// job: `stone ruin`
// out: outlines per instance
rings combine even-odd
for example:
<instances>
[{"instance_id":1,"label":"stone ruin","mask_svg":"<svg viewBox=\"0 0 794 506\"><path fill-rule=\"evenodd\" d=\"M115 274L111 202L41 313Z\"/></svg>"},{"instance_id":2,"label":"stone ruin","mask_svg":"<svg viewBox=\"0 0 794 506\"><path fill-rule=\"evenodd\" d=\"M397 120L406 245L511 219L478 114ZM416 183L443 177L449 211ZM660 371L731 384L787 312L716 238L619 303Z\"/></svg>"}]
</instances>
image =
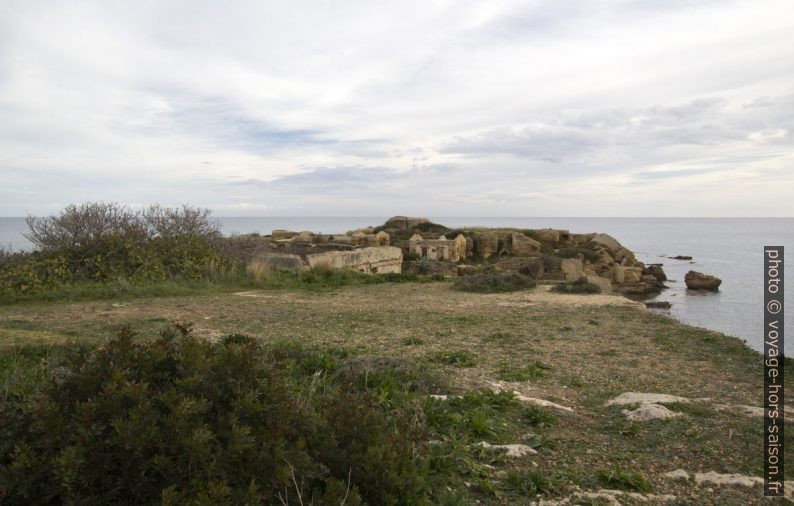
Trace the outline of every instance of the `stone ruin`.
<instances>
[{"instance_id":1,"label":"stone ruin","mask_svg":"<svg viewBox=\"0 0 794 506\"><path fill-rule=\"evenodd\" d=\"M406 252L415 254L418 258L433 261L444 261L457 262L462 259L466 258L466 239L462 234L458 234L455 239L448 239L443 235L435 239L424 239L419 233L415 233L408 241L407 250Z\"/></svg>"},{"instance_id":2,"label":"stone ruin","mask_svg":"<svg viewBox=\"0 0 794 506\"><path fill-rule=\"evenodd\" d=\"M423 218L396 216L377 229L367 228L340 234L321 234L276 230L264 238L266 246L253 260L267 267L277 269L305 269L323 267L334 269L348 269L366 273L398 273L404 270L426 274L461 275L484 269L518 271L535 279L553 281L574 281L584 277L606 292L616 291L627 294L642 294L658 290L666 278L660 265L646 266L637 260L634 254L609 235L601 233L575 234L559 229L541 229L527 230L474 228L454 231ZM419 260L404 261L405 257Z\"/></svg>"},{"instance_id":3,"label":"stone ruin","mask_svg":"<svg viewBox=\"0 0 794 506\"><path fill-rule=\"evenodd\" d=\"M376 232L360 230L344 234L325 235L308 232L295 232L283 230L273 230L267 244L266 251L260 252L251 261L269 269L287 269L304 270L314 268L347 269L369 274L382 273L400 273L403 259L401 248L390 246L390 235L384 231Z\"/></svg>"}]
</instances>

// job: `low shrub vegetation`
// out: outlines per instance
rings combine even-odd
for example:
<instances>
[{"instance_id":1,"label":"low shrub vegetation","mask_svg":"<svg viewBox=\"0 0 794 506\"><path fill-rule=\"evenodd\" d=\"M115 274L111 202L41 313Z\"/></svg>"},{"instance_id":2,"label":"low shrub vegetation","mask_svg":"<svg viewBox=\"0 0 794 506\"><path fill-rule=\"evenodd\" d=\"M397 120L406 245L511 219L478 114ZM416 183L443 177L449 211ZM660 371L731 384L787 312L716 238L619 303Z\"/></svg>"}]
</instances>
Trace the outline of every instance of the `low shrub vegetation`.
<instances>
[{"instance_id":1,"label":"low shrub vegetation","mask_svg":"<svg viewBox=\"0 0 794 506\"><path fill-rule=\"evenodd\" d=\"M531 289L536 286L536 281L525 275L513 272L486 271L465 276L458 278L454 283L454 288L461 291L484 293L500 293Z\"/></svg>"},{"instance_id":2,"label":"low shrub vegetation","mask_svg":"<svg viewBox=\"0 0 794 506\"><path fill-rule=\"evenodd\" d=\"M580 247L580 248L573 247L571 248L561 248L558 253L559 257L564 258L576 258L580 255L586 260L595 263L600 259L600 254L596 251L592 249Z\"/></svg>"},{"instance_id":3,"label":"low shrub vegetation","mask_svg":"<svg viewBox=\"0 0 794 506\"><path fill-rule=\"evenodd\" d=\"M29 217L27 238L37 247L35 251L13 253L4 249L0 250L0 303L11 303L28 300L77 300L87 298L105 298L174 295L209 291L260 288L297 288L324 289L349 285L443 280L443 276L420 276L414 273L370 275L349 271L322 269L303 271L274 270L248 260L264 248L261 237L254 235L223 237L208 210L186 206L175 209L154 205L139 211L111 203L88 203L68 206L59 214L43 218Z\"/></svg>"},{"instance_id":4,"label":"low shrub vegetation","mask_svg":"<svg viewBox=\"0 0 794 506\"><path fill-rule=\"evenodd\" d=\"M400 504L433 502L434 485L419 451L427 429L417 418L413 404L385 405L374 392L405 383L400 374L416 379L419 372L405 365L374 362L378 367L363 381L359 365L351 365L344 374L328 376L327 369L336 369L338 358L285 349L266 350L256 340L235 334L214 344L191 337L189 325L171 327L151 342L137 339L129 329L123 329L117 337L95 351L78 351L52 370L52 377L37 395L0 404L0 500L7 504L36 502L86 504L135 503L271 504L275 503L336 504Z\"/></svg>"},{"instance_id":5,"label":"low shrub vegetation","mask_svg":"<svg viewBox=\"0 0 794 506\"><path fill-rule=\"evenodd\" d=\"M651 492L653 488L646 478L634 471L622 468L618 463L612 469L597 471L596 476L601 483L609 488L614 488L632 491L645 492Z\"/></svg>"},{"instance_id":6,"label":"low shrub vegetation","mask_svg":"<svg viewBox=\"0 0 794 506\"><path fill-rule=\"evenodd\" d=\"M552 291L560 293L583 294L596 294L602 292L599 286L588 281L587 277L582 277L575 281L568 281L559 283L552 288Z\"/></svg>"}]
</instances>

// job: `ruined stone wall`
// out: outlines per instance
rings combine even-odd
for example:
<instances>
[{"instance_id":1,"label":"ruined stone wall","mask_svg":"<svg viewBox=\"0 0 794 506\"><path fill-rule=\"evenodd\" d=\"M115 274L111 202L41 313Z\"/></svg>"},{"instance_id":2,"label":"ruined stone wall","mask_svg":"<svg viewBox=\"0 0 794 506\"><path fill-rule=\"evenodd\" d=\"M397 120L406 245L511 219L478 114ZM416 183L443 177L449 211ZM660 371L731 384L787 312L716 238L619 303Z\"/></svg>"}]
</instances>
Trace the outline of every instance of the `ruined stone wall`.
<instances>
[{"instance_id":1,"label":"ruined stone wall","mask_svg":"<svg viewBox=\"0 0 794 506\"><path fill-rule=\"evenodd\" d=\"M351 251L335 251L323 253L310 254L305 257L310 268L350 269L365 273L400 273L403 259L402 251L399 247L389 246L385 247L375 247L363 248Z\"/></svg>"}]
</instances>

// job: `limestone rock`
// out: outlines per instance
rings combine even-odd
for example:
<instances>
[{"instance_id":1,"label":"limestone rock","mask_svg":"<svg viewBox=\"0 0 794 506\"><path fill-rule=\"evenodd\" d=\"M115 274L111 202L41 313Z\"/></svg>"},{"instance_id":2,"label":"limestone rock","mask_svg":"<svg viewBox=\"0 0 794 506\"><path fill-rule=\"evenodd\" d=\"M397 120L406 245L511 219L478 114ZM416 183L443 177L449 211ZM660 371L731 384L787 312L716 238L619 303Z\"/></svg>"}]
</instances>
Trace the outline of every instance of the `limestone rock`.
<instances>
[{"instance_id":1,"label":"limestone rock","mask_svg":"<svg viewBox=\"0 0 794 506\"><path fill-rule=\"evenodd\" d=\"M577 258L571 258L567 259L562 259L560 266L565 281L575 281L584 276L582 260Z\"/></svg>"},{"instance_id":2,"label":"limestone rock","mask_svg":"<svg viewBox=\"0 0 794 506\"><path fill-rule=\"evenodd\" d=\"M545 242L559 243L561 239L565 238L569 236L569 232L567 230L547 229L540 229L534 231L540 241Z\"/></svg>"},{"instance_id":3,"label":"limestone rock","mask_svg":"<svg viewBox=\"0 0 794 506\"><path fill-rule=\"evenodd\" d=\"M522 233L515 232L510 235L510 254L517 256L535 256L540 254L541 243L529 237Z\"/></svg>"},{"instance_id":4,"label":"limestone rock","mask_svg":"<svg viewBox=\"0 0 794 506\"><path fill-rule=\"evenodd\" d=\"M641 282L642 268L636 267L627 267L616 265L613 269L613 282L620 284L627 283L625 284L639 283Z\"/></svg>"},{"instance_id":5,"label":"limestone rock","mask_svg":"<svg viewBox=\"0 0 794 506\"><path fill-rule=\"evenodd\" d=\"M646 272L649 274L654 276L659 282L666 281L667 277L663 269L662 264L650 264L646 266Z\"/></svg>"},{"instance_id":6,"label":"limestone rock","mask_svg":"<svg viewBox=\"0 0 794 506\"><path fill-rule=\"evenodd\" d=\"M764 478L735 474L723 474L712 471L707 473L695 473L694 480L698 484L710 483L716 485L736 485L748 487L752 487L757 484L764 484Z\"/></svg>"},{"instance_id":7,"label":"limestone rock","mask_svg":"<svg viewBox=\"0 0 794 506\"><path fill-rule=\"evenodd\" d=\"M594 236L591 240L591 242L601 245L614 252L616 252L622 249L625 249L615 238L607 234L599 233Z\"/></svg>"},{"instance_id":8,"label":"limestone rock","mask_svg":"<svg viewBox=\"0 0 794 506\"><path fill-rule=\"evenodd\" d=\"M485 259L489 258L497 252L499 240L498 234L494 232L482 232L474 235L474 244L475 254L481 258Z\"/></svg>"},{"instance_id":9,"label":"limestone rock","mask_svg":"<svg viewBox=\"0 0 794 506\"><path fill-rule=\"evenodd\" d=\"M722 281L722 280L714 276L709 275L694 271L689 271L685 276L685 282L688 289L717 291Z\"/></svg>"},{"instance_id":10,"label":"limestone rock","mask_svg":"<svg viewBox=\"0 0 794 506\"><path fill-rule=\"evenodd\" d=\"M666 473L662 475L664 478L676 480L689 480L690 476L688 472L680 468Z\"/></svg>"},{"instance_id":11,"label":"limestone rock","mask_svg":"<svg viewBox=\"0 0 794 506\"><path fill-rule=\"evenodd\" d=\"M538 280L542 278L544 274L544 265L541 259L537 259L526 263L519 268L518 272L525 275L530 277L533 279Z\"/></svg>"},{"instance_id":12,"label":"limestone rock","mask_svg":"<svg viewBox=\"0 0 794 506\"><path fill-rule=\"evenodd\" d=\"M656 277L650 274L642 274L640 278L640 282L647 284L651 286L656 286L659 282Z\"/></svg>"},{"instance_id":13,"label":"limestone rock","mask_svg":"<svg viewBox=\"0 0 794 506\"><path fill-rule=\"evenodd\" d=\"M623 410L622 412L629 420L637 422L643 422L660 419L670 419L681 415L681 413L674 412L659 404L643 404L634 410Z\"/></svg>"},{"instance_id":14,"label":"limestone rock","mask_svg":"<svg viewBox=\"0 0 794 506\"><path fill-rule=\"evenodd\" d=\"M600 276L592 274L588 274L586 277L590 283L596 284L600 288L602 293L608 293L612 292L612 282L607 278Z\"/></svg>"},{"instance_id":15,"label":"limestone rock","mask_svg":"<svg viewBox=\"0 0 794 506\"><path fill-rule=\"evenodd\" d=\"M492 445L484 441L482 441L476 445L485 449L497 452L504 452L506 457L521 457L528 454L537 454L537 451L527 445L519 444Z\"/></svg>"},{"instance_id":16,"label":"limestone rock","mask_svg":"<svg viewBox=\"0 0 794 506\"><path fill-rule=\"evenodd\" d=\"M625 392L607 402L606 406L616 405L639 404L655 404L678 403L686 403L690 402L690 399L683 397L667 394L655 393Z\"/></svg>"}]
</instances>

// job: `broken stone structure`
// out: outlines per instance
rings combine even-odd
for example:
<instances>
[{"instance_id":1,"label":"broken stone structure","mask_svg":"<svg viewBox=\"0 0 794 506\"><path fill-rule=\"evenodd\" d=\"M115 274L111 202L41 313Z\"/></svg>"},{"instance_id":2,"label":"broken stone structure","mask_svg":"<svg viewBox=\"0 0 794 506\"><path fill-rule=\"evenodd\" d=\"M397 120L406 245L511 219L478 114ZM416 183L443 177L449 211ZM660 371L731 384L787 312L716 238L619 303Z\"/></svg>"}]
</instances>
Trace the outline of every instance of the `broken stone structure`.
<instances>
[{"instance_id":1,"label":"broken stone structure","mask_svg":"<svg viewBox=\"0 0 794 506\"><path fill-rule=\"evenodd\" d=\"M419 233L415 233L408 241L408 251L417 255L422 259L429 260L456 262L466 257L466 239L461 233L454 239L448 239L442 235L437 239L424 239Z\"/></svg>"},{"instance_id":2,"label":"broken stone structure","mask_svg":"<svg viewBox=\"0 0 794 506\"><path fill-rule=\"evenodd\" d=\"M267 252L259 255L251 261L269 269L290 269L303 270L311 268L346 269L369 274L382 273L400 273L402 264L402 249L386 245L385 247L368 247L345 251L329 251L303 255Z\"/></svg>"}]
</instances>

